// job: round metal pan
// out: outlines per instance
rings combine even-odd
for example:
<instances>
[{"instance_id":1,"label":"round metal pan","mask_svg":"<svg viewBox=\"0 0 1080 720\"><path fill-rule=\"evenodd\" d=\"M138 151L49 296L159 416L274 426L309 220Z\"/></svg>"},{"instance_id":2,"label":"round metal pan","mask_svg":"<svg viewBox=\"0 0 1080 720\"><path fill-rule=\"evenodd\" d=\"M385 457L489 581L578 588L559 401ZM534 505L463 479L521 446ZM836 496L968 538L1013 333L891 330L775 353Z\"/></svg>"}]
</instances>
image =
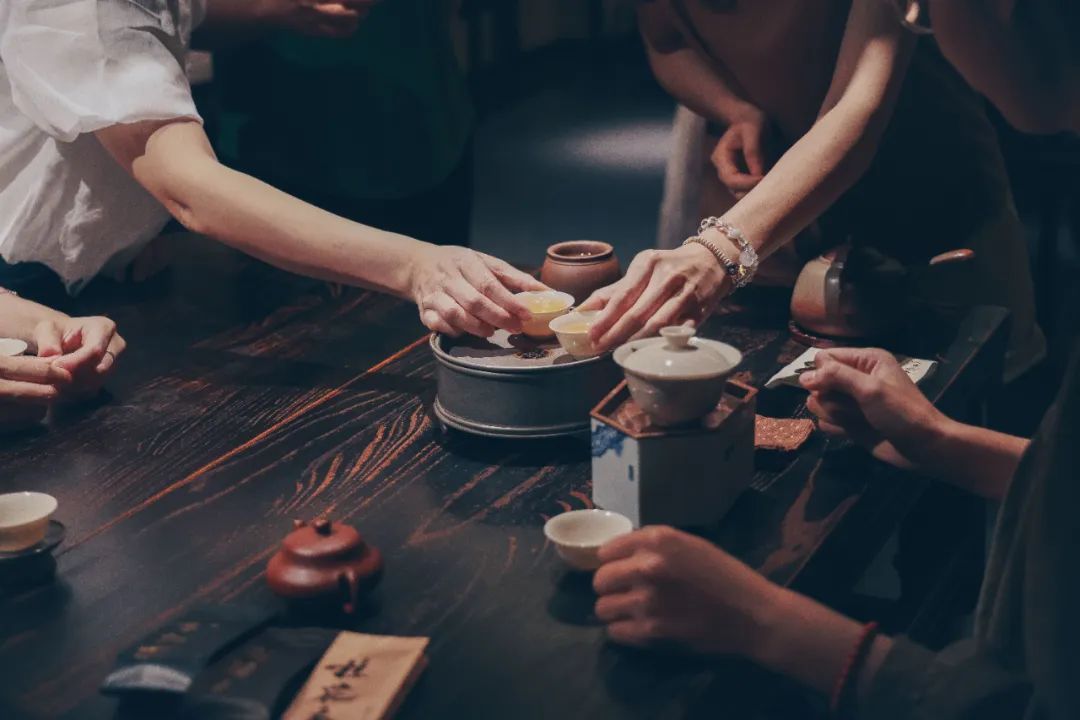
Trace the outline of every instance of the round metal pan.
<instances>
[{"instance_id":1,"label":"round metal pan","mask_svg":"<svg viewBox=\"0 0 1080 720\"><path fill-rule=\"evenodd\" d=\"M556 343L529 343L515 347L516 339L497 333L490 342L473 339L461 340L433 334L430 344L436 359L437 393L434 409L436 416L449 427L476 435L505 438L547 438L587 432L590 426L590 411L619 381L621 373L609 356L577 360L566 355Z\"/></svg>"}]
</instances>

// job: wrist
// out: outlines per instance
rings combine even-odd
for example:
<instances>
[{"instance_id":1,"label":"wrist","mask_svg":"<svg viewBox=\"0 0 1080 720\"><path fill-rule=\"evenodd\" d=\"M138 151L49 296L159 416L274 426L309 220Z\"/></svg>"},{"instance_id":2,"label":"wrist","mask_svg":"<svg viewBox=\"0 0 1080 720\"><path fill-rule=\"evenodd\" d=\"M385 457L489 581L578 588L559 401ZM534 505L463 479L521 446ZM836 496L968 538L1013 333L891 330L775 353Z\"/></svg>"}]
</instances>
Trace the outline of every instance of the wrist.
<instances>
[{"instance_id":1,"label":"wrist","mask_svg":"<svg viewBox=\"0 0 1080 720\"><path fill-rule=\"evenodd\" d=\"M930 470L947 464L947 459L959 442L962 424L950 418L935 407L930 406L927 416L919 425L904 451L922 470Z\"/></svg>"},{"instance_id":2,"label":"wrist","mask_svg":"<svg viewBox=\"0 0 1080 720\"><path fill-rule=\"evenodd\" d=\"M807 599L779 586L771 585L771 592L755 604L752 636L743 654L750 660L759 666L778 673L790 652L789 629L793 618L799 618L798 603Z\"/></svg>"},{"instance_id":3,"label":"wrist","mask_svg":"<svg viewBox=\"0 0 1080 720\"><path fill-rule=\"evenodd\" d=\"M758 123L763 121L765 117L764 113L756 107L748 103L741 103L735 105L727 110L724 114L724 120L729 126L734 124L747 122Z\"/></svg>"}]
</instances>

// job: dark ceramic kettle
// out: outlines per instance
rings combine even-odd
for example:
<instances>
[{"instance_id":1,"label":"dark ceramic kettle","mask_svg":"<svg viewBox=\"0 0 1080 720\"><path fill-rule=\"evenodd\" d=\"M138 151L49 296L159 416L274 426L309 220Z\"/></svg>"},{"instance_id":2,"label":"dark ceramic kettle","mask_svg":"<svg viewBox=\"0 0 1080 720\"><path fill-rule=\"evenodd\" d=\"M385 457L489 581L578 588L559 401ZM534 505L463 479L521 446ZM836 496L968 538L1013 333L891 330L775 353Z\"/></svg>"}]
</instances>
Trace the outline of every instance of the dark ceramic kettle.
<instances>
[{"instance_id":1,"label":"dark ceramic kettle","mask_svg":"<svg viewBox=\"0 0 1080 720\"><path fill-rule=\"evenodd\" d=\"M340 602L346 615L356 612L361 596L374 588L382 577L383 565L381 553L375 548L366 544L358 532L349 525L320 518L310 525L300 520L295 521L293 531L284 540L281 548L270 560L267 567L267 581L273 592L289 601L326 601L335 605Z\"/></svg>"}]
</instances>

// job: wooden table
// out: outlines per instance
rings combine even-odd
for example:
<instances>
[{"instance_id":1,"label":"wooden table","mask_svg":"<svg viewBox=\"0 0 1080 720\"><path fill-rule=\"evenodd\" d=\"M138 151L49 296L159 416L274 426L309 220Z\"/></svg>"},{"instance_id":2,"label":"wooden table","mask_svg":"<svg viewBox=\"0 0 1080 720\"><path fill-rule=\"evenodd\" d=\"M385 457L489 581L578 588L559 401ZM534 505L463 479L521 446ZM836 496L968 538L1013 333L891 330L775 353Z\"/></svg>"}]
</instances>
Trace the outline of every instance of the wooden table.
<instances>
[{"instance_id":1,"label":"wooden table","mask_svg":"<svg viewBox=\"0 0 1080 720\"><path fill-rule=\"evenodd\" d=\"M191 255L163 279L131 288L103 285L78 300L79 313L109 312L131 343L109 400L95 408L59 413L49 431L0 441L0 491L35 489L57 495L68 531L55 584L0 600L0 717L108 717L116 706L96 690L119 650L192 605L225 601L275 604L262 579L263 567L294 519L325 514L352 522L386 554L387 574L379 592L381 611L357 624L365 632L430 635L432 664L403 709L401 718L650 717L716 716L717 708L761 715L773 693L746 691L777 684L739 663L712 663L623 650L608 645L590 612L593 599L587 580L565 574L539 529L547 516L590 504L589 449L583 440L511 443L447 435L432 421L433 363L413 307L355 289L337 295L324 285L291 277L197 240ZM723 545L776 580L823 594L858 575L921 494L924 487L816 436L793 458L762 458L754 489L744 495L717 533ZM985 308L923 324L902 349L944 360L923 388L934 400L966 401L993 385L1001 364L1004 311ZM755 311L732 309L706 330L739 346L748 356L743 377L758 385L802 349L787 337L783 304L762 300ZM758 410L776 415L801 412L798 390L763 392Z\"/></svg>"}]
</instances>

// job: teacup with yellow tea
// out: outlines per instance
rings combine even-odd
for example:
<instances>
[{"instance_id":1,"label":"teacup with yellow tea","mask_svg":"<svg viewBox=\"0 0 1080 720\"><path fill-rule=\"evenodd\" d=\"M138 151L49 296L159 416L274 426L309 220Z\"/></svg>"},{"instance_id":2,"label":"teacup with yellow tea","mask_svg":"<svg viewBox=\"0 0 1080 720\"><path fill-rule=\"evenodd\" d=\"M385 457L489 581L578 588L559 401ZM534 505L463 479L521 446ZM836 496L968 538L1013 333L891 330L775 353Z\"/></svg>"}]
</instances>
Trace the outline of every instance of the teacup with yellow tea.
<instances>
[{"instance_id":1,"label":"teacup with yellow tea","mask_svg":"<svg viewBox=\"0 0 1080 720\"><path fill-rule=\"evenodd\" d=\"M523 322L523 334L533 338L549 338L554 334L548 324L553 320L569 312L575 301L571 295L553 290L546 291L530 291L518 293L514 296L530 311L532 316L530 320Z\"/></svg>"},{"instance_id":2,"label":"teacup with yellow tea","mask_svg":"<svg viewBox=\"0 0 1080 720\"><path fill-rule=\"evenodd\" d=\"M600 311L574 311L556 318L550 322L549 327L556 335L560 343L567 352L574 357L581 359L595 356L599 354L593 345L589 337L589 333Z\"/></svg>"}]
</instances>

